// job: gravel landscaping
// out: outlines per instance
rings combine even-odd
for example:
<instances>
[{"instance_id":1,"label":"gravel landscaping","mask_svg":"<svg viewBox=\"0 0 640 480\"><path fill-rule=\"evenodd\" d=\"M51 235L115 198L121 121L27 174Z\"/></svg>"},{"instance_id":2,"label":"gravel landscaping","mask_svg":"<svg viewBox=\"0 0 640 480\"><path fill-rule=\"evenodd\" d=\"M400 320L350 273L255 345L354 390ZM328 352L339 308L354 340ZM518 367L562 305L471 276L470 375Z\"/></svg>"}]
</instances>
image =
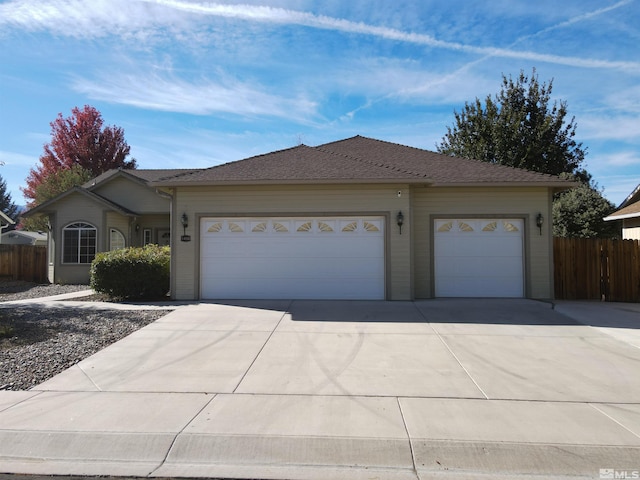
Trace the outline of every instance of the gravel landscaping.
<instances>
[{"instance_id":1,"label":"gravel landscaping","mask_svg":"<svg viewBox=\"0 0 640 480\"><path fill-rule=\"evenodd\" d=\"M40 307L32 305L4 307L0 303L0 390L25 390L41 383L100 350L159 318L167 314L169 310L134 310L128 311L104 309L90 310L64 307L62 302L60 307ZM42 297L87 290L88 285L37 285L24 282L0 282L0 302Z\"/></svg>"}]
</instances>

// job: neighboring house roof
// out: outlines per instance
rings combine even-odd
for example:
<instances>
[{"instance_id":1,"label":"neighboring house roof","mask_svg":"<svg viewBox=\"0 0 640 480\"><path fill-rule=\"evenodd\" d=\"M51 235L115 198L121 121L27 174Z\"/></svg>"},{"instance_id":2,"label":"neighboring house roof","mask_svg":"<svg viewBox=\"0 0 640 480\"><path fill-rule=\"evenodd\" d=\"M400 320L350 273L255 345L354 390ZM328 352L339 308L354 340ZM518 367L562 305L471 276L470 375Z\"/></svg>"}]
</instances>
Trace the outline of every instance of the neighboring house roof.
<instances>
[{"instance_id":1,"label":"neighboring house roof","mask_svg":"<svg viewBox=\"0 0 640 480\"><path fill-rule=\"evenodd\" d=\"M8 216L3 212L0 209L0 224L11 225L15 224L15 222Z\"/></svg>"},{"instance_id":2,"label":"neighboring house roof","mask_svg":"<svg viewBox=\"0 0 640 480\"><path fill-rule=\"evenodd\" d=\"M21 214L26 217L37 214L48 213L54 209L50 208L56 203L66 197L72 194L77 193L85 196L91 200L96 202L110 209L127 216L136 216L136 213L119 205L114 202L81 187L73 187L73 188L48 201L41 204Z\"/></svg>"},{"instance_id":3,"label":"neighboring house roof","mask_svg":"<svg viewBox=\"0 0 640 480\"><path fill-rule=\"evenodd\" d=\"M564 188L572 187L574 183L554 176L485 162L454 157L412 147L359 136L314 147L303 145L200 170L196 170L151 182L158 186L234 184L333 183L417 183L438 186L487 186L512 184Z\"/></svg>"},{"instance_id":4,"label":"neighboring house roof","mask_svg":"<svg viewBox=\"0 0 640 480\"><path fill-rule=\"evenodd\" d=\"M3 239L11 238L20 237L27 239L31 244L42 243L46 244L47 240L47 234L42 232L38 232L19 230L14 230L2 234Z\"/></svg>"},{"instance_id":5,"label":"neighboring house roof","mask_svg":"<svg viewBox=\"0 0 640 480\"><path fill-rule=\"evenodd\" d=\"M632 192L620 205L617 210L610 215L604 218L603 220L608 221L640 217L640 185L638 185Z\"/></svg>"}]
</instances>

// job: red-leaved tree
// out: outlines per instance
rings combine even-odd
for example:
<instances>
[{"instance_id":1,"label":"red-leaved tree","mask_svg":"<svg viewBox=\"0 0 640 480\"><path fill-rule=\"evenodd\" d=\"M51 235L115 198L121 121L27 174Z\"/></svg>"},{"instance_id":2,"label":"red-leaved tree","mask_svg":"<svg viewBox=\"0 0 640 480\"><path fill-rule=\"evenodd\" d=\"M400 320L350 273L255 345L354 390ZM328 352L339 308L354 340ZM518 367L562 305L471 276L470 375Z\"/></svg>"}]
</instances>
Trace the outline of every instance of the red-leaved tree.
<instances>
[{"instance_id":1,"label":"red-leaved tree","mask_svg":"<svg viewBox=\"0 0 640 480\"><path fill-rule=\"evenodd\" d=\"M38 194L39 186L58 175L63 171L78 167L89 172L91 176L96 176L110 169L117 168L132 169L136 168L136 159L126 160L131 149L124 139L124 132L121 127L113 126L103 127L104 122L100 112L91 106L85 105L83 109L76 107L72 109L72 115L65 119L60 112L57 119L51 123L51 142L44 146L44 152L39 159L39 165L31 170L26 180L26 187L21 188L24 195L29 201L29 208L43 202L42 195Z\"/></svg>"}]
</instances>

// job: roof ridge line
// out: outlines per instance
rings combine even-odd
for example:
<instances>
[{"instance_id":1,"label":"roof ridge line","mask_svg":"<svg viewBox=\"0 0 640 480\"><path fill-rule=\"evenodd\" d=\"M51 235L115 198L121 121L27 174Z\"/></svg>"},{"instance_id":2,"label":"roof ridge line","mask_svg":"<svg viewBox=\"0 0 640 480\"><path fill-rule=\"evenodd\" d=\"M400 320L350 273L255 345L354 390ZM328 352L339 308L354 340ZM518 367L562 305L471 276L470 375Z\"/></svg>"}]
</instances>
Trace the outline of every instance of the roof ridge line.
<instances>
[{"instance_id":1,"label":"roof ridge line","mask_svg":"<svg viewBox=\"0 0 640 480\"><path fill-rule=\"evenodd\" d=\"M322 152L331 154L337 156L350 159L364 164L375 166L375 167L386 168L397 172L409 174L421 178L429 178L425 175L408 170L399 168L395 166L379 162L370 161L362 158L342 153L335 152L329 149L323 148L324 144L316 147L310 147ZM360 134L355 137L350 137L353 138L360 137Z\"/></svg>"}]
</instances>

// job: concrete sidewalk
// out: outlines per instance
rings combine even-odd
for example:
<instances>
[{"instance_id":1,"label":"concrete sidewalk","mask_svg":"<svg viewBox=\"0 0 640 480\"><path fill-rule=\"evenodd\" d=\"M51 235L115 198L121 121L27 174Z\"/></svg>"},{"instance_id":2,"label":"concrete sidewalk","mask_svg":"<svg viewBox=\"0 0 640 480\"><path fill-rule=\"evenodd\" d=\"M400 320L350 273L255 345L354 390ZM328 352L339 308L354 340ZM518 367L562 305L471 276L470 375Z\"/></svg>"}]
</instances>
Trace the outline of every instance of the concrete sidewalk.
<instances>
[{"instance_id":1,"label":"concrete sidewalk","mask_svg":"<svg viewBox=\"0 0 640 480\"><path fill-rule=\"evenodd\" d=\"M632 307L562 303L554 311L549 304L524 300L453 300L408 302L271 301L185 305L28 392L0 392L0 472L69 475L173 476L275 479L600 478L600 469L640 472L640 348L635 344L640 322Z\"/></svg>"}]
</instances>

